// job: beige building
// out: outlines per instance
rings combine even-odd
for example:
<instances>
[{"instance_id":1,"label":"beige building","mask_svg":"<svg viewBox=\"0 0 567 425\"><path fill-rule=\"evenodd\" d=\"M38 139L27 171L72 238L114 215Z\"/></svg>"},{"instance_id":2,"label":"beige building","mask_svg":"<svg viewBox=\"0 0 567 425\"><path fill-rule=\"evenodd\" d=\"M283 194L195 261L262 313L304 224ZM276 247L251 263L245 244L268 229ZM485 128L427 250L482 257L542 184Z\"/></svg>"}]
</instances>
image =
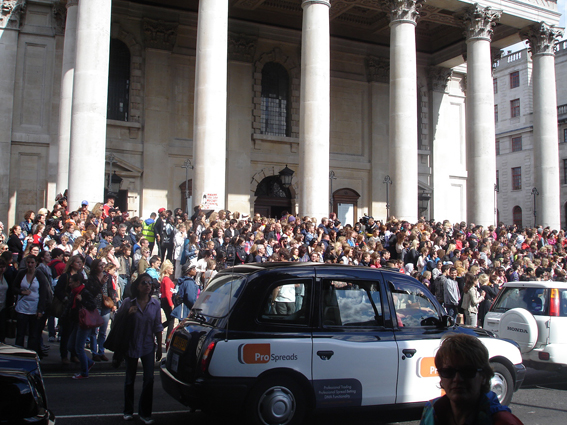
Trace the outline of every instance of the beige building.
<instances>
[{"instance_id":1,"label":"beige building","mask_svg":"<svg viewBox=\"0 0 567 425\"><path fill-rule=\"evenodd\" d=\"M494 64L494 82L498 192L498 220L508 224L516 224L520 226L532 226L536 223L540 224L539 214L542 207L539 197L540 188L535 184L534 175L535 160L533 149L534 136L533 129L533 65L530 52L526 49L515 52L507 52ZM561 228L566 228L567 206L567 84L567 41L563 40L555 44L555 70L557 86L557 102L559 166ZM534 194L535 196L535 215L534 212Z\"/></svg>"},{"instance_id":2,"label":"beige building","mask_svg":"<svg viewBox=\"0 0 567 425\"><path fill-rule=\"evenodd\" d=\"M0 219L13 223L27 210L53 205L55 195L69 188L70 208L77 208L84 198L92 203L102 200L112 174L120 178L119 204L133 215L147 216L159 208L185 206L186 189L192 205L275 216L285 211L322 218L332 208L349 222L366 213L384 220L388 214L414 222L421 215L436 219L467 220L487 225L494 222L496 173L493 81L491 71L495 53L525 37L534 48L534 137L538 164L552 164L552 168L535 176L541 182L542 222L555 226L559 212L558 157L555 128L549 129L548 118L557 122L555 101L550 115L548 93L555 94L553 45L561 33L553 27L559 22L556 0L507 1L409 0L185 0L140 1L102 0L0 0ZM279 173L284 169L295 172L289 187Z\"/></svg>"}]
</instances>

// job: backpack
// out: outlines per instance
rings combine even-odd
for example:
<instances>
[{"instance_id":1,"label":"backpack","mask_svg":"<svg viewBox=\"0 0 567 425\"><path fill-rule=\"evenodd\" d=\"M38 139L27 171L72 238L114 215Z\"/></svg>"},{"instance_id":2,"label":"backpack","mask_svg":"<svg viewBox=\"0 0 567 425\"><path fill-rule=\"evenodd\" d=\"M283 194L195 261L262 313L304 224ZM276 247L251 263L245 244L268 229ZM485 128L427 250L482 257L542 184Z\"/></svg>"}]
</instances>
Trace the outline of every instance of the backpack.
<instances>
[{"instance_id":1,"label":"backpack","mask_svg":"<svg viewBox=\"0 0 567 425\"><path fill-rule=\"evenodd\" d=\"M55 266L64 261L58 260L56 258L56 260L52 262L52 263L49 267L51 271L52 277L55 280L59 278L59 276L57 273Z\"/></svg>"},{"instance_id":2,"label":"backpack","mask_svg":"<svg viewBox=\"0 0 567 425\"><path fill-rule=\"evenodd\" d=\"M226 256L227 254L226 260L226 264L229 266L234 266L236 255L236 248L234 247L235 246L231 244L227 247L226 252Z\"/></svg>"},{"instance_id":3,"label":"backpack","mask_svg":"<svg viewBox=\"0 0 567 425\"><path fill-rule=\"evenodd\" d=\"M196 301L199 294L199 288L193 279L187 278L179 278L178 281L178 291L176 295L174 300L174 304L179 302L178 306L182 302L190 308L193 306ZM181 295L179 289L180 290L183 284L185 289Z\"/></svg>"}]
</instances>

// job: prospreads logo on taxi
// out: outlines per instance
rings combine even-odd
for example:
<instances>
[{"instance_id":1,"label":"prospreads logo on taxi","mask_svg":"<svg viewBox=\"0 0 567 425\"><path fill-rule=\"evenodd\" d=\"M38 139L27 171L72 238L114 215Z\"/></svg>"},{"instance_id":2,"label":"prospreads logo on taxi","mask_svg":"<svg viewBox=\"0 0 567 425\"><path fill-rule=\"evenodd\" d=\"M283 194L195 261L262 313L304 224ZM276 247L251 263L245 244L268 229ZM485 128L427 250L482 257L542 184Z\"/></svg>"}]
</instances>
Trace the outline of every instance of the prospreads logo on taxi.
<instances>
[{"instance_id":1,"label":"prospreads logo on taxi","mask_svg":"<svg viewBox=\"0 0 567 425\"><path fill-rule=\"evenodd\" d=\"M280 354L272 353L270 344L243 344L239 346L238 353L238 359L241 364L265 364L270 362L287 361L295 361L299 359L296 353L288 354Z\"/></svg>"}]
</instances>

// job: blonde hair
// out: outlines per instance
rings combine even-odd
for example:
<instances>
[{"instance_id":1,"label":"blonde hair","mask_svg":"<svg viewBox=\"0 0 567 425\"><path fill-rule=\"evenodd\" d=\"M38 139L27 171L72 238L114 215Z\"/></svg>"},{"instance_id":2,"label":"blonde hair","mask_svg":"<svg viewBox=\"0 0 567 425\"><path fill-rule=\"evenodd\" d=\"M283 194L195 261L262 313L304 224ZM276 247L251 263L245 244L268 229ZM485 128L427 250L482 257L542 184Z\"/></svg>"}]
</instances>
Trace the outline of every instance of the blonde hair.
<instances>
[{"instance_id":1,"label":"blonde hair","mask_svg":"<svg viewBox=\"0 0 567 425\"><path fill-rule=\"evenodd\" d=\"M158 279L160 283L162 282L163 278L166 274L171 274L166 272L169 270L173 271L174 267L172 262L167 259L162 262L160 269L159 278L160 279Z\"/></svg>"}]
</instances>

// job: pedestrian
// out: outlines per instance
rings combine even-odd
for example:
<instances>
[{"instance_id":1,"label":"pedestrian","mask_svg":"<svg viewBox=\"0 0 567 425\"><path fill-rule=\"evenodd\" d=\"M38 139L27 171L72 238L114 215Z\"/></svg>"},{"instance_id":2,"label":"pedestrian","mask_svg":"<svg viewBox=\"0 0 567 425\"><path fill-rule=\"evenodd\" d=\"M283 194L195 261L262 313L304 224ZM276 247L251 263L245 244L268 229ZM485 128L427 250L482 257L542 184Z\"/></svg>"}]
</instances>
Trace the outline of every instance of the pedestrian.
<instances>
[{"instance_id":1,"label":"pedestrian","mask_svg":"<svg viewBox=\"0 0 567 425\"><path fill-rule=\"evenodd\" d=\"M501 405L495 393L489 390L494 372L489 362L488 351L479 339L473 336L465 334L453 334L445 338L435 356L435 365L440 377L440 386L445 392L444 396L427 402L422 415L420 425L455 425L460 424L483 425L491 424L504 425L522 425L521 421L513 415L508 407Z\"/></svg>"},{"instance_id":2,"label":"pedestrian","mask_svg":"<svg viewBox=\"0 0 567 425\"><path fill-rule=\"evenodd\" d=\"M478 277L468 272L465 277L464 296L463 294L462 306L465 316L465 325L477 327L478 313L478 305L484 300L485 294L483 290L480 294L478 290Z\"/></svg>"},{"instance_id":3,"label":"pedestrian","mask_svg":"<svg viewBox=\"0 0 567 425\"><path fill-rule=\"evenodd\" d=\"M126 299L119 310L118 314L124 310L128 311L128 316L133 319L133 330L130 334L129 346L125 355L126 369L124 392L124 420L129 421L133 420L134 406L134 386L138 362L141 358L143 369L143 384L138 407L138 413L141 419L146 425L153 424L152 413L154 374L154 360L159 361L162 356L162 335L163 327L161 321L161 310L159 301L151 297L152 291L152 277L144 273L133 283L131 289L132 297Z\"/></svg>"},{"instance_id":4,"label":"pedestrian","mask_svg":"<svg viewBox=\"0 0 567 425\"><path fill-rule=\"evenodd\" d=\"M72 378L77 380L89 379L89 372L94 365L94 361L86 356L85 345L87 338L91 335L92 329L84 329L80 325L80 310L83 308L93 312L96 308L94 297L85 286L85 281L82 273L76 273L69 278L69 285L71 292L71 302L68 314L69 321L72 323L72 330L68 342L68 350L78 358L80 362L81 372L75 374Z\"/></svg>"},{"instance_id":5,"label":"pedestrian","mask_svg":"<svg viewBox=\"0 0 567 425\"><path fill-rule=\"evenodd\" d=\"M41 359L44 355L40 348L39 337L41 331L39 328L39 323L46 310L48 301L48 291L50 291L49 283L43 273L37 270L38 260L36 256L30 255L25 259L27 268L24 270L20 270L16 276L13 285L17 298L15 310L17 314L17 332L15 345L23 347L26 334L28 335L28 341L27 348L36 351Z\"/></svg>"}]
</instances>

